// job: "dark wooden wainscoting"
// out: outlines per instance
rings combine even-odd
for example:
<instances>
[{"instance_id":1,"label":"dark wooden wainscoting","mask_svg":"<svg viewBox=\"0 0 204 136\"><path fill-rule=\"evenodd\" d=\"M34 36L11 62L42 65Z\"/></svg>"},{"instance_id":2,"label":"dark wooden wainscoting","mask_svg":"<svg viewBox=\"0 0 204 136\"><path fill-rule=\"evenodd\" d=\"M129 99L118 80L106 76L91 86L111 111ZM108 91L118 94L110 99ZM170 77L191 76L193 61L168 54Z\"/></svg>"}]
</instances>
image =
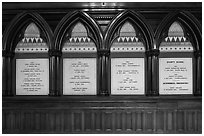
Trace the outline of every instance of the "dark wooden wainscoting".
<instances>
[{"instance_id":1,"label":"dark wooden wainscoting","mask_svg":"<svg viewBox=\"0 0 204 136\"><path fill-rule=\"evenodd\" d=\"M188 97L174 96L147 97L143 96L111 96L107 98L103 97L89 96L82 97L78 96L74 97L65 96L61 97L31 97L20 97L9 97L3 98L3 111L2 115L3 123L3 133L201 133L202 125L202 107L201 98Z\"/></svg>"}]
</instances>

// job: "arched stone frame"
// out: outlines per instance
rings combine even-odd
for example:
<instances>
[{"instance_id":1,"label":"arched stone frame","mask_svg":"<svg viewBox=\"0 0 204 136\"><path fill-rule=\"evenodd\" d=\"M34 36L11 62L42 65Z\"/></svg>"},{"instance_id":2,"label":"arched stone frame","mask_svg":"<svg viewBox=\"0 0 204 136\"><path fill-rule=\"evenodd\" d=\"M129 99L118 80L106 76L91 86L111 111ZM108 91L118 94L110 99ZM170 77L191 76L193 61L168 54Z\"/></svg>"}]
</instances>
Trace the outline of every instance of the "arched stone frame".
<instances>
[{"instance_id":1,"label":"arched stone frame","mask_svg":"<svg viewBox=\"0 0 204 136\"><path fill-rule=\"evenodd\" d=\"M49 50L50 49L52 48L52 42L53 34L49 26L40 15L34 12L28 12L26 11L19 14L13 19L5 30L3 36L3 62L3 95L7 96L11 96L16 94L16 81L15 76L16 78L15 72L16 74L16 68L15 64L16 60L15 49L20 39L23 39L23 33L28 25L33 22L40 30L43 34L44 35L43 39L46 40L47 45ZM49 59L48 53L43 53L43 55L38 56L42 58L47 58ZM22 55L22 57L29 58L35 57L32 55L26 54L28 55ZM51 73L50 69L49 71L49 75Z\"/></svg>"},{"instance_id":2,"label":"arched stone frame","mask_svg":"<svg viewBox=\"0 0 204 136\"><path fill-rule=\"evenodd\" d=\"M119 37L118 32L118 31L122 24L123 24L127 21L131 23L134 27L135 30L139 32L138 35L143 42L145 46L145 50L146 50L143 55L144 55L145 61L145 95L155 95L155 92L151 89L152 87L151 79L152 75L151 70L151 53L150 53L153 48L154 43L153 36L153 32L151 28L146 22L142 15L138 13L131 10L126 10L125 12L119 13L109 25L105 35L104 42L105 40L104 46L105 50L110 51L111 46L113 41L117 38ZM104 60L103 65L105 65L105 68L103 73L109 77L106 77L104 76L103 82L104 80L104 86L106 86L109 88L105 88L107 94L110 94L111 90L111 83L110 79L111 79L110 75L111 75L110 71L111 67L110 58L109 56L106 56Z\"/></svg>"},{"instance_id":3,"label":"arched stone frame","mask_svg":"<svg viewBox=\"0 0 204 136\"><path fill-rule=\"evenodd\" d=\"M69 55L63 55L62 53L62 49L67 35L68 39L69 38L72 36L70 35L73 28L79 22L84 25L87 31L87 37L95 44L97 52L101 47L102 45L102 39L103 39L101 31L98 25L95 20L90 17L87 13L80 11L75 11L70 13L69 13L61 20L56 29L54 34L55 36L55 41L54 43L55 47L55 51L59 53L61 55L56 56L53 62L54 64L53 63L55 70L55 74L56 76L52 79L55 80L55 87L59 95L62 95L63 93L63 58L66 56L71 56ZM97 85L96 90L97 94L100 94L100 90L101 86L100 82L101 70L102 69L101 65L99 61L99 57L96 51L96 54L94 55L95 59L96 57L96 87ZM86 54L84 57L85 58L89 58L94 56L92 54L91 56L90 56ZM79 56L75 54L76 58L82 58L83 55L79 55Z\"/></svg>"},{"instance_id":4,"label":"arched stone frame","mask_svg":"<svg viewBox=\"0 0 204 136\"><path fill-rule=\"evenodd\" d=\"M167 32L172 23L176 22L179 23L184 31L185 36L187 37L192 44L193 50L191 53L182 53L185 55L180 55L178 56L185 57L192 58L193 65L192 63L193 69L193 94L196 95L201 95L202 93L202 88L201 90L202 85L201 80L202 76L201 75L202 68L201 67L201 55L202 50L201 46L202 41L201 26L198 20L190 13L186 11L178 11L170 13L162 20L162 21L158 27L155 34L156 44L158 50L161 43L163 39L167 37ZM159 80L158 75L159 77L159 71L158 74L155 78L156 84L159 84ZM167 57L168 55L167 56L163 55L159 55L162 56ZM174 57L176 56L174 55L173 55ZM172 57L170 56L169 56L170 58ZM158 67L158 62L157 65Z\"/></svg>"}]
</instances>

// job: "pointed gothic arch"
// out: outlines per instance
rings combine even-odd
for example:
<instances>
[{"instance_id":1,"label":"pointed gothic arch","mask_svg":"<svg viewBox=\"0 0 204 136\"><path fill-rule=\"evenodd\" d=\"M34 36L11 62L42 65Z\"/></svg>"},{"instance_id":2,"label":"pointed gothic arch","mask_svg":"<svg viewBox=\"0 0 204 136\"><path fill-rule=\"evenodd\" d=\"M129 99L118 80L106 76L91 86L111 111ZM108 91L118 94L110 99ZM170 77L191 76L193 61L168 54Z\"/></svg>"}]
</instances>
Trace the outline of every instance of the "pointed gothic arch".
<instances>
[{"instance_id":1,"label":"pointed gothic arch","mask_svg":"<svg viewBox=\"0 0 204 136\"><path fill-rule=\"evenodd\" d=\"M97 50L96 45L97 45L92 38L88 36L88 32L86 27L80 21L75 23L72 27L67 33L63 41L62 50L63 53L72 52L96 52Z\"/></svg>"},{"instance_id":2,"label":"pointed gothic arch","mask_svg":"<svg viewBox=\"0 0 204 136\"><path fill-rule=\"evenodd\" d=\"M108 89L111 94L115 95L124 94L124 92L122 91L115 91L118 90L118 89L113 81L113 77L117 75L118 74L113 71L117 71L117 69L116 62L123 63L121 62L128 63L133 63L133 64L142 66L145 69L143 69L138 73L142 74L140 75L140 79L136 79L139 77L134 77L138 82L133 85L136 86L141 86L136 89L139 90L135 92L131 89L128 90L130 94L135 95L148 95L150 94L151 86L151 66L149 65L151 61L151 56L146 54L146 50L148 53L153 47L154 42L153 37L153 32L150 26L146 23L144 18L139 14L135 12L130 10L127 10L117 15L115 18L109 25L105 35L104 45L107 50L110 50L110 60L112 61L106 61L106 65L110 67L107 70L109 79L110 79L108 83L109 87Z\"/></svg>"},{"instance_id":3,"label":"pointed gothic arch","mask_svg":"<svg viewBox=\"0 0 204 136\"><path fill-rule=\"evenodd\" d=\"M26 61L28 60L25 59L29 59L27 63L34 62L38 62L37 58L39 58L39 63L43 64L44 65L45 64L47 68L46 79L49 83L49 61L48 50L52 48L52 44L53 34L49 26L42 17L38 14L34 12L24 12L19 14L13 19L5 30L3 36L3 76L5 79L3 89L4 94L7 95L13 95L17 94L17 85L16 81L20 80L16 80L17 76L20 72L16 72L17 70L16 68L21 62L23 66L25 62ZM48 91L49 93L49 84L48 83L45 89L47 94ZM37 57L32 53L40 53Z\"/></svg>"},{"instance_id":4,"label":"pointed gothic arch","mask_svg":"<svg viewBox=\"0 0 204 136\"><path fill-rule=\"evenodd\" d=\"M159 46L159 50L162 52L192 52L194 51L191 39L190 39L182 25L177 21L174 21L170 26L168 30L167 28L166 36L164 37L162 37L161 42Z\"/></svg>"},{"instance_id":5,"label":"pointed gothic arch","mask_svg":"<svg viewBox=\"0 0 204 136\"><path fill-rule=\"evenodd\" d=\"M64 39L62 38L66 37L67 33L69 34L71 29L77 22L81 22L87 29L87 33L88 37L89 37L93 40L97 47L97 48L101 47L102 43L102 39L103 39L101 31L98 25L95 20L91 18L87 13L80 11L74 11L76 12L69 13L65 16L63 18L58 25L55 30L54 35L55 39L54 41L55 49L57 50L61 50L62 48Z\"/></svg>"},{"instance_id":6,"label":"pointed gothic arch","mask_svg":"<svg viewBox=\"0 0 204 136\"><path fill-rule=\"evenodd\" d=\"M44 53L48 52L49 47L48 46L47 41L46 43L46 38L43 37L39 29L35 23L33 22L32 22L26 26L24 31L23 31L22 35L17 44L15 48L15 53Z\"/></svg>"},{"instance_id":7,"label":"pointed gothic arch","mask_svg":"<svg viewBox=\"0 0 204 136\"><path fill-rule=\"evenodd\" d=\"M114 39L111 44L111 52L117 51L121 50L125 52L145 52L145 43L141 36L140 35L138 31L136 31L136 30L130 21L125 21L120 27L118 31L117 38Z\"/></svg>"},{"instance_id":8,"label":"pointed gothic arch","mask_svg":"<svg viewBox=\"0 0 204 136\"><path fill-rule=\"evenodd\" d=\"M99 76L96 76L98 71L98 64L97 66L98 60L97 51L102 45L102 41L103 39L101 31L98 25L87 13L80 11L76 11L66 15L60 22L56 28L54 34L55 38L54 43L55 47L55 51L62 52L62 56L57 58L62 60L62 63L56 62L57 64L56 68L61 70L63 72L59 73L57 69L57 73L58 77L62 82L60 83L59 90L58 88L60 94L69 95L95 95L99 93L98 90L99 86L98 81L100 79ZM69 66L71 62L72 63L71 59L75 59L76 64L81 63L82 59L84 62L86 61L90 68L85 71L88 72L91 68L90 74L89 74L93 80L93 84L90 89L89 85L88 88L89 86L89 91L80 91L76 92L71 88L70 90L70 86L75 86L75 85L71 83L67 83L70 77L68 73L72 71L72 64L68 71L66 66Z\"/></svg>"},{"instance_id":9,"label":"pointed gothic arch","mask_svg":"<svg viewBox=\"0 0 204 136\"><path fill-rule=\"evenodd\" d=\"M3 50L4 50L8 52L13 52L15 48L16 44L18 41L15 40L16 37L19 37L20 32L24 31L27 25L33 22L37 27L38 25L39 30L43 32L41 33L44 33L45 38L48 44L48 46L51 50L52 47L53 33L49 26L46 22L38 13L32 12L25 12L18 14L10 23L5 30L3 36L3 41L2 39L3 46Z\"/></svg>"},{"instance_id":10,"label":"pointed gothic arch","mask_svg":"<svg viewBox=\"0 0 204 136\"><path fill-rule=\"evenodd\" d=\"M167 15L160 24L157 29L155 35L156 45L159 50L160 50L160 54L159 57L160 63L165 63L165 58L170 59L174 59L174 60L182 58L187 60L185 60L189 67L189 71L192 70L192 73L188 72L189 78L193 77L192 78L192 82L191 80L189 80L189 84L192 84L188 86L185 87L189 87L188 88L186 92L179 92L182 93L188 93L194 95L200 95L202 94L201 79L202 81L201 72L201 67L202 61L201 63L202 45L202 41L201 26L198 20L190 13L186 11L177 11ZM161 84L163 83L159 82L160 86L160 88L164 88ZM159 66L161 69L164 64ZM160 79L164 78L161 75ZM163 93L167 93L165 92L163 91Z\"/></svg>"},{"instance_id":11,"label":"pointed gothic arch","mask_svg":"<svg viewBox=\"0 0 204 136\"><path fill-rule=\"evenodd\" d=\"M137 29L140 33L144 40L146 46L146 50L149 50L154 47L152 47L154 42L153 37L153 31L151 27L147 24L143 16L140 14L134 11L130 10L127 10L123 12L118 14L110 24L108 26L108 30L107 28L104 40L105 42L104 44L108 50L108 48L111 48L106 46L110 46L112 41L116 38L117 38L117 35L118 31L122 24L123 24L127 21L128 21Z\"/></svg>"},{"instance_id":12,"label":"pointed gothic arch","mask_svg":"<svg viewBox=\"0 0 204 136\"><path fill-rule=\"evenodd\" d=\"M184 27L187 35L190 36L193 46L195 51L201 51L202 49L201 42L202 44L202 38L201 25L197 19L190 13L186 11L174 11L176 12L169 13L161 22L157 28L154 36L156 41L156 43L157 49L160 44L162 39L168 34L164 33L167 32L171 24L176 21L177 22L183 27ZM185 35L185 32L184 33Z\"/></svg>"}]
</instances>

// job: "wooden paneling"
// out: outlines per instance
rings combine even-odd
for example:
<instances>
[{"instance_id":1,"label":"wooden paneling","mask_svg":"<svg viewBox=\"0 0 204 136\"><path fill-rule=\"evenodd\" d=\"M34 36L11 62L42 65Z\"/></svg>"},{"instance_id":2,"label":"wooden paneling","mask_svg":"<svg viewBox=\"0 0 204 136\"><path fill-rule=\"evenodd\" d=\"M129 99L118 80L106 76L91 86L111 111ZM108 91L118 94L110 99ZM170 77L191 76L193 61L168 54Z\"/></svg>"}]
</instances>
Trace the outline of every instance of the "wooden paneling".
<instances>
[{"instance_id":1,"label":"wooden paneling","mask_svg":"<svg viewBox=\"0 0 204 136\"><path fill-rule=\"evenodd\" d=\"M143 127L143 125L142 118L143 120L142 116L142 112L140 111L136 111L136 131L142 131Z\"/></svg>"},{"instance_id":2,"label":"wooden paneling","mask_svg":"<svg viewBox=\"0 0 204 136\"><path fill-rule=\"evenodd\" d=\"M71 117L71 113L70 112L66 112L65 110L64 115L64 120L63 118L64 122L64 131L66 132L70 132L71 130L72 125L71 122L72 118ZM89 119L91 118L86 118Z\"/></svg>"},{"instance_id":3,"label":"wooden paneling","mask_svg":"<svg viewBox=\"0 0 204 136\"><path fill-rule=\"evenodd\" d=\"M88 132L92 130L92 120L90 120L92 117L92 112L88 111L85 111L84 114L84 131L87 131Z\"/></svg>"},{"instance_id":4,"label":"wooden paneling","mask_svg":"<svg viewBox=\"0 0 204 136\"><path fill-rule=\"evenodd\" d=\"M102 112L99 111L95 111L94 114L93 121L94 119L94 130L97 131L102 131Z\"/></svg>"},{"instance_id":5,"label":"wooden paneling","mask_svg":"<svg viewBox=\"0 0 204 136\"><path fill-rule=\"evenodd\" d=\"M164 116L165 112L161 111L157 111L156 116L156 121L157 127L156 125L157 129L158 132L163 132L164 130L164 120L165 120Z\"/></svg>"},{"instance_id":6,"label":"wooden paneling","mask_svg":"<svg viewBox=\"0 0 204 136\"><path fill-rule=\"evenodd\" d=\"M201 101L196 100L189 100L187 107L186 100L171 100L169 99L161 101L156 102L153 98L151 102L144 102L137 100L133 100L122 103L126 106L124 108L122 104L116 105L121 102L116 100L107 102L102 100L97 102L95 101L91 102L83 101L74 102L62 101L58 98L54 98L60 100L61 105L59 105L57 101L50 102L46 100L41 102L41 107L36 107L34 103L36 103L35 100L29 101L30 100L7 102L3 102L2 125L3 133L201 133L202 123ZM189 105L190 101L194 105ZM140 107L137 105L143 105ZM169 103L165 102L168 101ZM75 106L78 105L79 107Z\"/></svg>"},{"instance_id":7,"label":"wooden paneling","mask_svg":"<svg viewBox=\"0 0 204 136\"><path fill-rule=\"evenodd\" d=\"M104 113L104 127L105 131L113 131L112 126L112 121L113 123L112 118L112 116L113 112L109 111L105 112Z\"/></svg>"},{"instance_id":8,"label":"wooden paneling","mask_svg":"<svg viewBox=\"0 0 204 136\"><path fill-rule=\"evenodd\" d=\"M167 110L166 115L167 119L166 117L167 122L165 123L167 123L166 126L167 131L172 132L174 127L173 124L173 111L168 111Z\"/></svg>"},{"instance_id":9,"label":"wooden paneling","mask_svg":"<svg viewBox=\"0 0 204 136\"><path fill-rule=\"evenodd\" d=\"M122 112L118 111L119 112L115 112L114 116L115 114L115 130L118 131L122 131Z\"/></svg>"},{"instance_id":10,"label":"wooden paneling","mask_svg":"<svg viewBox=\"0 0 204 136\"><path fill-rule=\"evenodd\" d=\"M79 131L83 131L82 126L84 126L83 123L84 118L82 118L82 116L83 112L79 111L75 111L77 112L73 112L72 115L73 123L72 121L73 125L73 131L77 131L75 132Z\"/></svg>"},{"instance_id":11,"label":"wooden paneling","mask_svg":"<svg viewBox=\"0 0 204 136\"><path fill-rule=\"evenodd\" d=\"M197 117L193 114L201 112L199 111L190 111L190 112L183 110L176 113L177 122L172 121L172 111L168 113L168 123L163 121L165 120L164 116L167 111L160 112L156 112L157 119L156 124L157 129L154 131L154 121L155 119L151 111L137 112L139 113L135 115L136 111L128 111L128 115L126 111L120 113L125 116L125 118L121 117L117 111L103 111L97 110L93 111L96 115L93 119L93 116L82 116L84 111L68 111L62 113L58 112L54 113L48 110L46 114L39 111L38 113L32 111L26 112L20 111L20 113L16 113L8 112L3 114L3 133L101 133L99 132L108 133L116 133L120 132L131 133L201 133L201 123L200 119L201 115L199 113ZM113 123L113 119L112 117L113 113L120 116L115 116L115 121L118 123ZM20 118L19 114L23 112L23 118ZM175 123L177 127L173 132L174 124ZM185 111L189 115L185 117L184 116ZM73 118L69 118L69 112ZM94 128L92 123L92 121L94 118ZM137 120L133 120L133 118L137 118ZM104 117L104 124L102 124L103 120ZM184 122L189 122L185 125ZM141 117L137 117L142 115L142 119ZM122 119L125 122L121 122ZM187 128L184 126L187 125Z\"/></svg>"}]
</instances>

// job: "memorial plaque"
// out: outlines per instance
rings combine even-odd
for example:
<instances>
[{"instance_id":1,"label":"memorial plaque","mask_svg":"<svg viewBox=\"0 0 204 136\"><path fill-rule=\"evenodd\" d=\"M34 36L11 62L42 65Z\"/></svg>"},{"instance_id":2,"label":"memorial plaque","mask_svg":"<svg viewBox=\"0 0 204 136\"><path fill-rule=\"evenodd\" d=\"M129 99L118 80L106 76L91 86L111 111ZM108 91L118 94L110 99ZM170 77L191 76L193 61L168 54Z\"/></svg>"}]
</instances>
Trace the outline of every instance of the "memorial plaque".
<instances>
[{"instance_id":1,"label":"memorial plaque","mask_svg":"<svg viewBox=\"0 0 204 136\"><path fill-rule=\"evenodd\" d=\"M160 58L159 61L159 85L160 89L159 90L160 94L191 94L193 93L193 89L192 70L192 58Z\"/></svg>"},{"instance_id":2,"label":"memorial plaque","mask_svg":"<svg viewBox=\"0 0 204 136\"><path fill-rule=\"evenodd\" d=\"M112 58L111 61L111 94L120 95L125 95L144 94L145 92L145 86L144 88L145 82L145 77L144 79L145 74L144 73L145 69L144 62L144 58Z\"/></svg>"},{"instance_id":3,"label":"memorial plaque","mask_svg":"<svg viewBox=\"0 0 204 136\"><path fill-rule=\"evenodd\" d=\"M16 95L48 95L49 91L49 59L16 59Z\"/></svg>"},{"instance_id":4,"label":"memorial plaque","mask_svg":"<svg viewBox=\"0 0 204 136\"><path fill-rule=\"evenodd\" d=\"M68 95L96 95L96 58L68 58L63 60L63 94Z\"/></svg>"}]
</instances>

